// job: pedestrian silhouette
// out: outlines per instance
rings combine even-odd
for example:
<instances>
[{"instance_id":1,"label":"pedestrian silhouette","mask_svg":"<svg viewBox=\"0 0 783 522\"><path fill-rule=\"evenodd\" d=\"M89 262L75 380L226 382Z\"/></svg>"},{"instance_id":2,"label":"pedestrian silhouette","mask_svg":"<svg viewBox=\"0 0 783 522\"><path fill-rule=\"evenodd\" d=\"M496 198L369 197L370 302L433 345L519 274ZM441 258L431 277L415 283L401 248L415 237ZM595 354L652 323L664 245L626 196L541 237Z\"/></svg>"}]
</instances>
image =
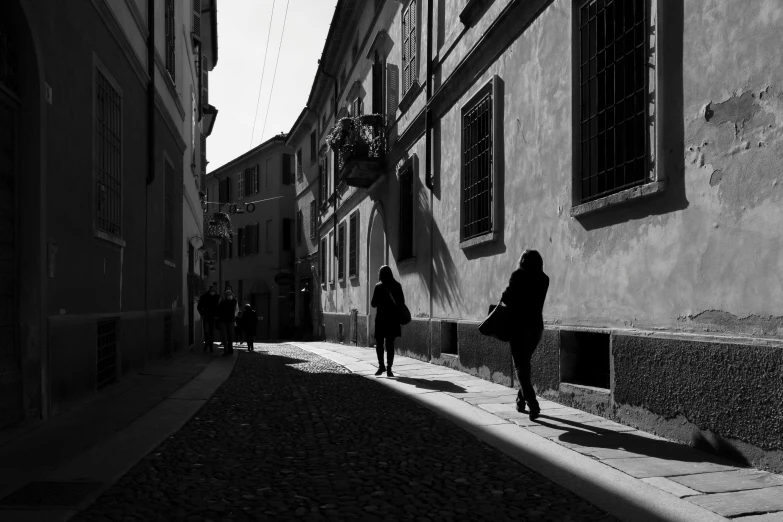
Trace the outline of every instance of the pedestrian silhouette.
<instances>
[{"instance_id":1,"label":"pedestrian silhouette","mask_svg":"<svg viewBox=\"0 0 783 522\"><path fill-rule=\"evenodd\" d=\"M379 363L379 367L375 375L379 377L385 370L388 377L393 377L392 367L394 358L394 339L401 336L400 309L405 302L401 284L394 279L390 266L385 265L380 267L378 275L379 281L375 286L371 302L371 306L377 309L375 324L376 350ZM384 366L384 345L385 346L387 362Z\"/></svg>"},{"instance_id":2,"label":"pedestrian silhouette","mask_svg":"<svg viewBox=\"0 0 783 522\"><path fill-rule=\"evenodd\" d=\"M219 324L222 342L224 349L223 355L231 355L233 351L234 326L238 309L238 303L231 289L227 289L224 294L218 305L218 310L217 317Z\"/></svg>"},{"instance_id":3,"label":"pedestrian silhouette","mask_svg":"<svg viewBox=\"0 0 783 522\"><path fill-rule=\"evenodd\" d=\"M509 307L511 320L510 331L510 347L516 373L520 386L516 401L517 411L525 413L525 402L529 409L529 419L534 420L540 415L540 409L531 380L531 359L543 334L543 322L542 311L549 284L549 278L543 271L543 259L536 250L526 249L520 257L517 268L512 273L507 287L502 294L501 301Z\"/></svg>"},{"instance_id":4,"label":"pedestrian silhouette","mask_svg":"<svg viewBox=\"0 0 783 522\"><path fill-rule=\"evenodd\" d=\"M254 337L256 334L258 318L256 311L252 309L251 304L246 303L240 318L238 320L248 346L248 351L253 351L254 349L253 345Z\"/></svg>"},{"instance_id":5,"label":"pedestrian silhouette","mask_svg":"<svg viewBox=\"0 0 783 522\"><path fill-rule=\"evenodd\" d=\"M209 287L208 291L201 295L198 302L197 309L201 317L204 336L204 340L203 351L214 352L214 336L216 324L216 319L220 297L217 292L216 284Z\"/></svg>"}]
</instances>

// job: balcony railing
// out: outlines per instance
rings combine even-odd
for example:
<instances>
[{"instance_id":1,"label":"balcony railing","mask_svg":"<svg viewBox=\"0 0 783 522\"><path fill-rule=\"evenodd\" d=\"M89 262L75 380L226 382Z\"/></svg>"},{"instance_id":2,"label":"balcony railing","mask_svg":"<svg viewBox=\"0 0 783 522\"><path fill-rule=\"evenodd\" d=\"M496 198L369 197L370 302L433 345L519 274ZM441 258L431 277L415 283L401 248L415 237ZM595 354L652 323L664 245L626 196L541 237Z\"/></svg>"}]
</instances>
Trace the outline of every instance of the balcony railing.
<instances>
[{"instance_id":1,"label":"balcony railing","mask_svg":"<svg viewBox=\"0 0 783 522\"><path fill-rule=\"evenodd\" d=\"M327 137L327 143L338 155L339 179L348 185L363 188L368 188L383 175L385 167L385 160L387 141L385 120L382 115L365 115L361 116L341 118Z\"/></svg>"}]
</instances>

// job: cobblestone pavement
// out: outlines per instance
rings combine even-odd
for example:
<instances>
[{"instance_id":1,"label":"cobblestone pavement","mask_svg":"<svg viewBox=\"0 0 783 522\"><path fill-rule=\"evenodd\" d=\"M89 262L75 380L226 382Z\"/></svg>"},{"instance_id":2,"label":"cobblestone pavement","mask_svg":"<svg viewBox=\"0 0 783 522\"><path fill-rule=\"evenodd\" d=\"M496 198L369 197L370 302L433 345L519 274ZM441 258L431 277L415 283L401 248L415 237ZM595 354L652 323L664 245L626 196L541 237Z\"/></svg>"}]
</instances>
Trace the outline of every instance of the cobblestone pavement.
<instances>
[{"instance_id":1,"label":"cobblestone pavement","mask_svg":"<svg viewBox=\"0 0 783 522\"><path fill-rule=\"evenodd\" d=\"M253 353L239 352L235 372L193 419L132 469L74 521L137 521L308 520L493 520L605 521L614 518L489 446L425 408L320 356L286 345L258 345L267 352Z\"/></svg>"}]
</instances>

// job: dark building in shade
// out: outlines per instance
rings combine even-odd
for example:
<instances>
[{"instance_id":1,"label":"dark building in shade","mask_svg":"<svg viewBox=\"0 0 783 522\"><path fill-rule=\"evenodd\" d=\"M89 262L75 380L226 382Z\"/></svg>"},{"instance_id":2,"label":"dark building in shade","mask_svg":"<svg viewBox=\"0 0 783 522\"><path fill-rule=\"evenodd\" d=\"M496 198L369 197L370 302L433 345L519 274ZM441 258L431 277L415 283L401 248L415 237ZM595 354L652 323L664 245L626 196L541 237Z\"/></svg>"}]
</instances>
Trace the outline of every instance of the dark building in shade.
<instances>
[{"instance_id":1,"label":"dark building in shade","mask_svg":"<svg viewBox=\"0 0 783 522\"><path fill-rule=\"evenodd\" d=\"M47 417L93 395L131 371L187 345L184 317L187 292L184 287L183 186L197 199L202 155L195 150L203 141L193 137L209 112L199 89L207 70L193 72L194 64L207 63L211 69L217 60L215 0L99 1L11 0L4 2L0 25L0 288L0 426Z\"/></svg>"}]
</instances>

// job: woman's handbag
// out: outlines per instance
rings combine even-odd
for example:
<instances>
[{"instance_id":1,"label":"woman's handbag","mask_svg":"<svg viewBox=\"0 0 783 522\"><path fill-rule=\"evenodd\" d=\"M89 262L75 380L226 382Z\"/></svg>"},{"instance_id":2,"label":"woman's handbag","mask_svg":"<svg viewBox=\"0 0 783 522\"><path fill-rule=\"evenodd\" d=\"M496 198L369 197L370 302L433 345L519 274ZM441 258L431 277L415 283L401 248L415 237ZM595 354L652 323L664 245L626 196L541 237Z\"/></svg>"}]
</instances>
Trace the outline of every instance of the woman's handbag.
<instances>
[{"instance_id":1,"label":"woman's handbag","mask_svg":"<svg viewBox=\"0 0 783 522\"><path fill-rule=\"evenodd\" d=\"M412 319L411 314L408 308L403 302L401 306L396 303L396 301L389 290L389 289L384 286L384 287L392 301L397 311L398 319L400 325L405 325L411 322Z\"/></svg>"},{"instance_id":2,"label":"woman's handbag","mask_svg":"<svg viewBox=\"0 0 783 522\"><path fill-rule=\"evenodd\" d=\"M479 325L479 332L486 336L492 337L503 342L508 342L510 338L511 322L511 315L510 310L507 305L501 301L496 305L490 305L489 309L489 313L485 320Z\"/></svg>"}]
</instances>

